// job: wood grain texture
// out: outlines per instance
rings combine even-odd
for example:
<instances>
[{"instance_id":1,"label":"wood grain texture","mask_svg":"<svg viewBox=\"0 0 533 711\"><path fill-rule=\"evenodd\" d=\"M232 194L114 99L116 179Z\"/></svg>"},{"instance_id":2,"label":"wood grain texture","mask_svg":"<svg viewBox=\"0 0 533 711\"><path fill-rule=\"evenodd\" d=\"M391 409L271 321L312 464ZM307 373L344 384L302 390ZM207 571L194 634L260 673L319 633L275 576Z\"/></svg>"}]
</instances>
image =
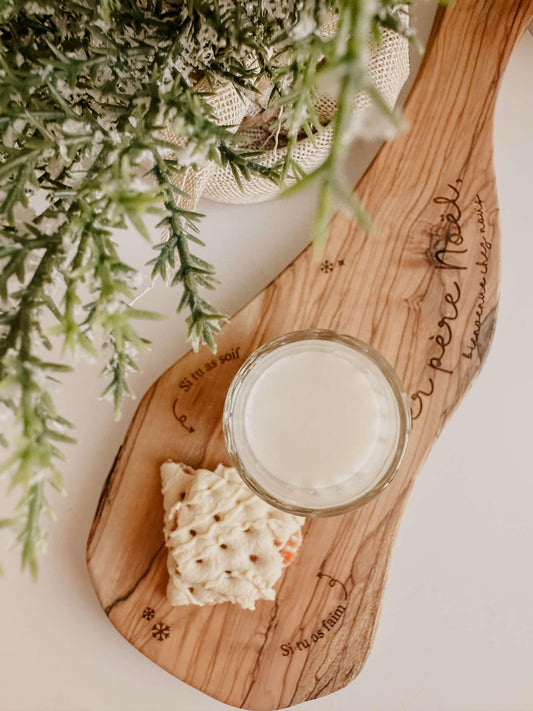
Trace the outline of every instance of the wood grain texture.
<instances>
[{"instance_id":1,"label":"wood grain texture","mask_svg":"<svg viewBox=\"0 0 533 711\"><path fill-rule=\"evenodd\" d=\"M340 689L358 674L368 654L374 634L392 545L409 490L433 443L483 363L494 330L499 284L500 239L492 153L492 120L497 89L509 55L533 15L533 0L457 0L455 6L439 11L425 60L404 112L411 128L383 147L356 188L378 228L371 237L342 215L334 219L324 261L317 265L308 248L231 320L220 341L217 357L205 350L185 355L153 384L142 400L104 486L88 542L87 555L89 571L100 602L117 630L144 654L172 674L208 694L234 706L260 710L281 708ZM301 552L279 582L276 602L261 602L253 613L228 604L205 608L170 607L165 598L166 556L163 540L159 465L169 457L196 467L229 463L222 435L221 418L226 390L243 360L262 343L286 332L304 328L332 328L371 343L394 365L409 394L414 422L406 456L396 479L377 499L349 515L306 522Z\"/></svg>"}]
</instances>

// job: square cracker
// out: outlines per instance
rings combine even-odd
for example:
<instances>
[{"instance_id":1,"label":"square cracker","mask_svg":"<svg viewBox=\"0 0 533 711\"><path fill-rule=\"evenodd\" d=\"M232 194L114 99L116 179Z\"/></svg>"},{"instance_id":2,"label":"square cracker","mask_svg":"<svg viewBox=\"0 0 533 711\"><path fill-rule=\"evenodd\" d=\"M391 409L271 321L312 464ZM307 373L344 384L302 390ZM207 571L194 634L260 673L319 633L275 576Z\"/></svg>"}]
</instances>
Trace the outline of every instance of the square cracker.
<instances>
[{"instance_id":1,"label":"square cracker","mask_svg":"<svg viewBox=\"0 0 533 711\"><path fill-rule=\"evenodd\" d=\"M235 603L246 609L254 609L256 599L275 599L274 585L281 575L283 567L291 562L301 541L301 527L306 519L276 509L255 495L242 481L235 469L219 464L214 472L206 469L195 470L183 464L167 461L161 467L162 486L165 513L164 532L168 553L167 562L169 573L167 596L172 605L193 604L200 606L226 602Z\"/></svg>"}]
</instances>

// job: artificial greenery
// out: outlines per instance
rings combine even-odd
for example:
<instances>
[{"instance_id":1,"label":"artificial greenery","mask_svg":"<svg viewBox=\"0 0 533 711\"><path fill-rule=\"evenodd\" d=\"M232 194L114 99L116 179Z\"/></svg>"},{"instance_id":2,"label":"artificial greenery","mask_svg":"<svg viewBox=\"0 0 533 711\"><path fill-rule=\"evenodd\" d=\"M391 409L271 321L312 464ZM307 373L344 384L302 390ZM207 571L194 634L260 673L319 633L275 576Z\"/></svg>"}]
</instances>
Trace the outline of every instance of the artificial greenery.
<instances>
[{"instance_id":1,"label":"artificial greenery","mask_svg":"<svg viewBox=\"0 0 533 711\"><path fill-rule=\"evenodd\" d=\"M173 174L182 169L176 149L163 138L162 127L169 126L185 140L193 167L205 159L229 166L240 181L258 173L280 185L307 178L292 158L299 136L312 136L322 128L314 107L317 83L326 72L334 72L340 87L331 154L316 174L322 182L315 234L319 246L337 200L357 208L341 177L354 94L363 89L380 101L367 77L368 40L386 26L407 35L398 4L389 0L123 0L0 0L0 389L0 418L8 423L0 440L6 451L0 474L9 491L18 491L18 502L11 517L0 520L0 527L12 528L22 549L22 563L36 576L38 553L44 546L43 516L53 516L48 500L50 489L63 490L59 468L63 445L72 442L69 423L56 411L49 387L69 366L46 357L59 338L68 352L105 353L105 395L111 397L118 413L123 398L131 393L126 379L148 341L137 332L136 320L156 317L131 305L137 273L120 258L113 231L131 224L149 240L142 216L150 212L159 213L162 238L151 263L154 277L169 279L178 290L178 308L188 311L189 338L194 348L205 342L212 350L224 318L205 296L216 285L214 271L200 256L199 215L180 207L180 190L173 185ZM283 161L267 169L228 127L217 124L207 94L196 89L198 77L206 76L212 86L229 79L242 93L255 92L258 79L265 76L272 84L270 106L280 108L272 130L284 129L288 149ZM330 11L338 15L338 31L324 39L318 29Z\"/></svg>"}]
</instances>

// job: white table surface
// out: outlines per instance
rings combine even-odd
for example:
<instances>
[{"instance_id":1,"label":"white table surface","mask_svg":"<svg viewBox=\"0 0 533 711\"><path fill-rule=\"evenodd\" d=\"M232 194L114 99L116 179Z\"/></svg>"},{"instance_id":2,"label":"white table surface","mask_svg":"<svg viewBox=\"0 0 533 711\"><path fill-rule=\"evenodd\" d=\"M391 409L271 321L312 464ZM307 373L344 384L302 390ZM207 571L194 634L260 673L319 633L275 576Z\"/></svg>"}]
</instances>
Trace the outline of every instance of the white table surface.
<instances>
[{"instance_id":1,"label":"white table surface","mask_svg":"<svg viewBox=\"0 0 533 711\"><path fill-rule=\"evenodd\" d=\"M502 294L495 340L482 373L437 442L411 494L396 541L373 650L360 676L344 690L304 705L305 711L533 711L533 525L532 408L533 296L531 286L533 255L531 209L533 202L533 40L528 33L517 47L503 81L496 114L495 154L503 240ZM85 545L100 490L136 406L128 402L121 423L114 423L109 404L96 397L102 387L97 367L81 364L56 395L63 413L77 424L78 445L71 447L64 469L69 496L55 501L60 523L51 528L49 552L42 562L38 584L18 572L18 550L0 554L7 572L0 584L0 711L176 711L217 711L227 707L173 678L139 653L115 631L98 604L85 567ZM226 313L233 313L276 275L307 244L312 214L312 191L285 200L251 207L230 207L207 202L200 207L208 213L202 228L206 257L216 263L222 283L215 298ZM153 351L143 358L144 372L132 381L139 396L163 370L186 351L184 319L173 314L177 295L159 286L142 298L142 306L167 312L169 321L149 324L145 330L153 340ZM132 233L120 238L131 261L139 264L146 255L141 239ZM362 171L363 158L355 162L354 173Z\"/></svg>"}]
</instances>

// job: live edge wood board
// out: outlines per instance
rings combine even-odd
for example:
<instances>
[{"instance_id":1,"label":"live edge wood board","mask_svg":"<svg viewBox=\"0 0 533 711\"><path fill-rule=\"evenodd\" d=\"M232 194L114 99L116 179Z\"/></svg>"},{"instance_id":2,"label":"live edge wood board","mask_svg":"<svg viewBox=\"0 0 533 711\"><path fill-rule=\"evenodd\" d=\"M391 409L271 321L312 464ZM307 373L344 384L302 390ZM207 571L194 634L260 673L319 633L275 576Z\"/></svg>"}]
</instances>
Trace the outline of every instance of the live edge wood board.
<instances>
[{"instance_id":1,"label":"live edge wood board","mask_svg":"<svg viewBox=\"0 0 533 711\"><path fill-rule=\"evenodd\" d=\"M492 149L493 113L498 85L512 49L533 16L533 0L457 0L455 5L438 11L426 56L404 113L411 128L383 147L356 188L378 229L370 236L341 214L333 220L325 259L317 264L309 247L231 320L219 342L216 357L206 349L186 354L154 383L142 400L104 486L88 542L87 558L90 574L101 605L117 630L146 656L178 678L229 705L260 711L280 708L325 695L345 686L358 674L371 648L393 541L410 488L435 439L481 367L494 331L499 285L500 240ZM395 480L377 499L349 515L307 521L300 555L278 583L276 602L261 602L253 612L228 604L203 608L170 606L165 599L167 576L163 537L159 466L167 458L209 468L228 460L220 421L227 387L244 359L265 341L294 330L314 327L335 329L371 343L395 366L409 394L413 424L406 457Z\"/></svg>"}]
</instances>

